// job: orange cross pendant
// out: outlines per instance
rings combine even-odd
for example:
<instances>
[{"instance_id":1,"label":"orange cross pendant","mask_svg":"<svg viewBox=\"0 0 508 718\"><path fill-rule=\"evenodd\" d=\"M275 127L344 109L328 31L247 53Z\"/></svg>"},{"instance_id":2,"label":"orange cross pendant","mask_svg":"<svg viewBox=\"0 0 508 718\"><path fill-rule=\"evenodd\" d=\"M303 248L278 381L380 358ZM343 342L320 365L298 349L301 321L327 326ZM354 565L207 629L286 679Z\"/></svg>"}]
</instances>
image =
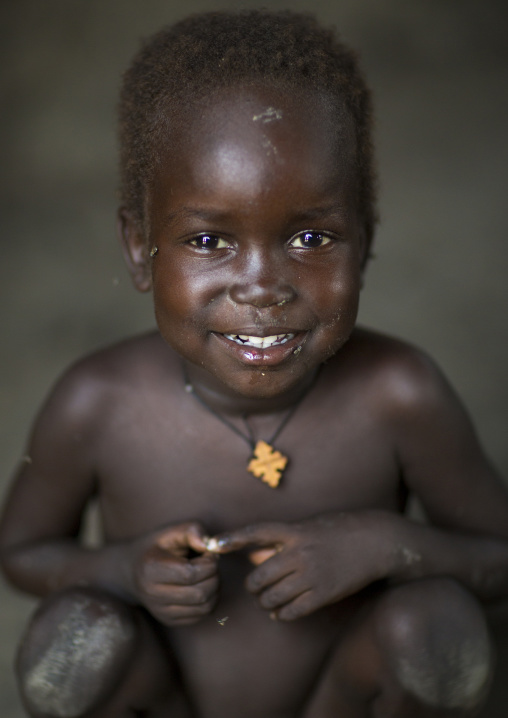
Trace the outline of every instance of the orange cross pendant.
<instances>
[{"instance_id":1,"label":"orange cross pendant","mask_svg":"<svg viewBox=\"0 0 508 718\"><path fill-rule=\"evenodd\" d=\"M247 470L267 484L272 488L276 488L279 484L284 469L288 462L288 458L275 449L269 444L264 441L260 440L256 444L252 458L247 466Z\"/></svg>"}]
</instances>

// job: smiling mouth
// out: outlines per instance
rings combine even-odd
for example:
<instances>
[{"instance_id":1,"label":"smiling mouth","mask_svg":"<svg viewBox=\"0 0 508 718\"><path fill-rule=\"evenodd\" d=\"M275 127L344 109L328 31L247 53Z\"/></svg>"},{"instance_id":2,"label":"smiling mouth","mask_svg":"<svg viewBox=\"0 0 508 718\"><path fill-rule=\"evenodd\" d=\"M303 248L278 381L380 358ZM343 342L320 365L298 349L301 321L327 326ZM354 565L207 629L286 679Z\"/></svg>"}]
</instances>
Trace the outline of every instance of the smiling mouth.
<instances>
[{"instance_id":1,"label":"smiling mouth","mask_svg":"<svg viewBox=\"0 0 508 718\"><path fill-rule=\"evenodd\" d=\"M250 335L230 334L224 334L223 336L236 343L243 346L248 346L259 349L266 349L274 346L283 344L289 341L295 337L295 333L288 333L286 334L281 334L262 337Z\"/></svg>"}]
</instances>

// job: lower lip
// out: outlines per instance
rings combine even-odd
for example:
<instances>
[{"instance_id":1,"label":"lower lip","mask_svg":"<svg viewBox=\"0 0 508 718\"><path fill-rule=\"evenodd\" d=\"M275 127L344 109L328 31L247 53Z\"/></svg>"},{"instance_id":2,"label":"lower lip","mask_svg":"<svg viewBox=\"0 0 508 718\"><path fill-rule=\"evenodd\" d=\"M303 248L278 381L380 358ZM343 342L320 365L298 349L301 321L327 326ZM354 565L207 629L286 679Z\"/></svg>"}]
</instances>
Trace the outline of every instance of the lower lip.
<instances>
[{"instance_id":1,"label":"lower lip","mask_svg":"<svg viewBox=\"0 0 508 718\"><path fill-rule=\"evenodd\" d=\"M263 349L244 344L240 344L218 333L213 333L213 335L224 347L228 352L231 355L239 361L250 366L259 366L264 367L275 366L287 360L303 343L306 336L306 332L299 332L291 339L283 343L274 345Z\"/></svg>"}]
</instances>

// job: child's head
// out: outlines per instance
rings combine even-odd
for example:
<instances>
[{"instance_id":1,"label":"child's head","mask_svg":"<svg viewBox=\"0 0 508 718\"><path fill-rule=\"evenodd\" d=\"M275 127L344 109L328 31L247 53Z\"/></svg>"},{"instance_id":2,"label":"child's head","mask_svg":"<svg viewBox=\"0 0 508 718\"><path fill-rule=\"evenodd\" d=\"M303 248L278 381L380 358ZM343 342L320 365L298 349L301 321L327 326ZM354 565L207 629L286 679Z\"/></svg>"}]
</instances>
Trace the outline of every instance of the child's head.
<instances>
[{"instance_id":1,"label":"child's head","mask_svg":"<svg viewBox=\"0 0 508 718\"><path fill-rule=\"evenodd\" d=\"M218 13L197 16L159 34L143 49L126 75L121 105L121 129L124 207L120 210L120 227L127 261L137 288L144 291L152 286L157 323L162 337L184 359L201 368L235 393L244 397L272 399L303 386L319 365L337 352L350 335L355 325L362 271L368 252L374 221L374 201L369 96L352 54L308 17L286 13L251 12L238 15ZM153 262L148 260L148 247L153 245Z\"/></svg>"},{"instance_id":2,"label":"child's head","mask_svg":"<svg viewBox=\"0 0 508 718\"><path fill-rule=\"evenodd\" d=\"M288 92L321 92L326 96L337 119L337 132L341 131L346 113L352 122L354 136L357 209L362 223L366 247L370 245L376 218L375 201L375 177L371 139L371 103L370 94L358 66L355 54L343 45L332 32L323 28L310 16L290 12L249 11L240 13L214 12L193 16L159 32L144 45L125 74L120 103L121 193L123 203L142 232L147 230L146 213L155 173L168 141L168 136L181 111L222 89L261 84ZM312 114L313 106L302 105L302 112Z\"/></svg>"}]
</instances>

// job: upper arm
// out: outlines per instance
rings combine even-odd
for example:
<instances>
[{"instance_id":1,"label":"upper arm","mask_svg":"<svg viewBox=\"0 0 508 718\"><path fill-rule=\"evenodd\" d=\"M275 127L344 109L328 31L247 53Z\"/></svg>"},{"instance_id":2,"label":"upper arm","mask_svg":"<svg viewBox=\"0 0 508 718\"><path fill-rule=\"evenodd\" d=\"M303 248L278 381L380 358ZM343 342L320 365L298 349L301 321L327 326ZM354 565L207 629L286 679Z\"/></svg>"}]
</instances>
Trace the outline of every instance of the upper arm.
<instances>
[{"instance_id":1,"label":"upper arm","mask_svg":"<svg viewBox=\"0 0 508 718\"><path fill-rule=\"evenodd\" d=\"M94 447L97 428L97 393L96 382L83 366L79 365L67 373L58 383L41 410L34 424L25 458L14 479L4 507L0 530L0 543L5 548L43 539L70 536L74 536L78 533L84 508L95 487Z\"/></svg>"},{"instance_id":2,"label":"upper arm","mask_svg":"<svg viewBox=\"0 0 508 718\"><path fill-rule=\"evenodd\" d=\"M397 458L406 484L420 499L431 522L439 526L468 531L476 531L508 537L508 493L505 485L485 455L469 417L458 397L438 369L427 357L409 348L406 354L400 358L390 380L390 419L393 423Z\"/></svg>"}]
</instances>

